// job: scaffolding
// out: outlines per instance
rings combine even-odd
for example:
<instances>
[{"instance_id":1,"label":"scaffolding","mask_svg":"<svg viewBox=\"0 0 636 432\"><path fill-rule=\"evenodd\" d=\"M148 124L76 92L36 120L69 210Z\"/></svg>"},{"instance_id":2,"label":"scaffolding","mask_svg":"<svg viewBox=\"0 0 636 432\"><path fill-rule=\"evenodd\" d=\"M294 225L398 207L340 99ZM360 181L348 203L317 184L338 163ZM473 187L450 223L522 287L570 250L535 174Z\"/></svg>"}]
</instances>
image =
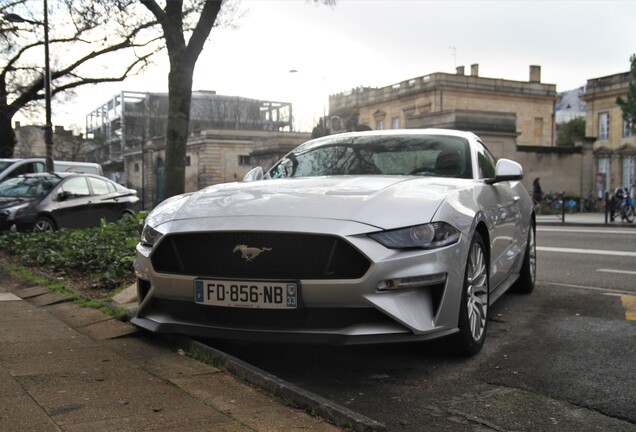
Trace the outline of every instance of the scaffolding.
<instances>
[{"instance_id":1,"label":"scaffolding","mask_svg":"<svg viewBox=\"0 0 636 432\"><path fill-rule=\"evenodd\" d=\"M129 145L144 140L165 136L168 111L168 93L148 93L124 91L98 107L86 116L86 133L96 141L107 145L101 156L106 162L121 161L125 152ZM258 130L279 131L293 131L291 103L258 100L240 97L218 95L213 91L195 91L192 95L189 130L192 131L207 129Z\"/></svg>"}]
</instances>

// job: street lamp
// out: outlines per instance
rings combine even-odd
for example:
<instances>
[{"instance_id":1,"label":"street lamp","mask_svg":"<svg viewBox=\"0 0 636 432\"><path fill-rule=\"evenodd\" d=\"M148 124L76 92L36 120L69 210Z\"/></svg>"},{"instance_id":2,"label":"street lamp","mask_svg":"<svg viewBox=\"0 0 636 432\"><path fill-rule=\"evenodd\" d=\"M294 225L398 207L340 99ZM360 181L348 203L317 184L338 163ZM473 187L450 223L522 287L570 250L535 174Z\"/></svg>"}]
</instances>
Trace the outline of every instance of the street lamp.
<instances>
[{"instance_id":1,"label":"street lamp","mask_svg":"<svg viewBox=\"0 0 636 432\"><path fill-rule=\"evenodd\" d=\"M35 25L42 25L44 29L45 70L44 75L45 105L46 119L44 129L44 137L46 156L46 172L54 172L53 155L53 135L51 115L51 82L49 56L48 14L48 7L47 0L43 0L44 9L43 14L44 22L26 19L17 14L9 13L2 16L7 22L20 23L24 22Z\"/></svg>"}]
</instances>

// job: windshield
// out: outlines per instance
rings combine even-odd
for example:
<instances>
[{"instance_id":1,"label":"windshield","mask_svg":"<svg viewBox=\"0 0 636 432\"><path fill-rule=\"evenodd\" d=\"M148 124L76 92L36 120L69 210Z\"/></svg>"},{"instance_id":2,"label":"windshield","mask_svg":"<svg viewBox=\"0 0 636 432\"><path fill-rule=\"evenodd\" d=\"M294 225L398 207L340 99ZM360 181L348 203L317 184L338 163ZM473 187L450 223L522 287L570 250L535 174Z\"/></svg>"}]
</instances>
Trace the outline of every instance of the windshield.
<instances>
[{"instance_id":1,"label":"windshield","mask_svg":"<svg viewBox=\"0 0 636 432\"><path fill-rule=\"evenodd\" d=\"M472 172L468 142L462 138L440 135L418 135L376 136L340 137L336 136L308 142L297 148L277 163L268 173L270 178L345 175L402 175L435 176L461 178L472 178Z\"/></svg>"},{"instance_id":2,"label":"windshield","mask_svg":"<svg viewBox=\"0 0 636 432\"><path fill-rule=\"evenodd\" d=\"M40 197L46 194L56 185L60 182L60 178L53 176L48 176L46 177L19 177L10 179L0 184L0 197L16 197L33 198Z\"/></svg>"}]
</instances>

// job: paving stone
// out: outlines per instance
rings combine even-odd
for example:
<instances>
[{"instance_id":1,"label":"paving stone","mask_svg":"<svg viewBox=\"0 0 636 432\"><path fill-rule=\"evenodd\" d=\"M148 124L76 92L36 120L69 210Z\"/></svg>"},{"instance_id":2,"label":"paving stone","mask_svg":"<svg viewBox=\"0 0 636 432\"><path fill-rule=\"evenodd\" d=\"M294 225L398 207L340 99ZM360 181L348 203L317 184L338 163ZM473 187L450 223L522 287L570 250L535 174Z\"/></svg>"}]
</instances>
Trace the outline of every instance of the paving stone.
<instances>
[{"instance_id":1,"label":"paving stone","mask_svg":"<svg viewBox=\"0 0 636 432\"><path fill-rule=\"evenodd\" d=\"M76 350L67 350L61 349L54 352L49 352L31 356L29 362L24 362L22 357L18 355L4 359L2 364L21 384L25 389L30 390L38 388L52 387L60 385L102 382L108 380L121 381L124 386L127 379L131 379L142 373L148 374L137 366L127 361L118 355L102 347L94 347Z\"/></svg>"},{"instance_id":2,"label":"paving stone","mask_svg":"<svg viewBox=\"0 0 636 432\"><path fill-rule=\"evenodd\" d=\"M18 288L12 289L13 293L24 299L28 299L34 297L45 294L51 291L47 288L39 286L33 286L31 287Z\"/></svg>"},{"instance_id":3,"label":"paving stone","mask_svg":"<svg viewBox=\"0 0 636 432\"><path fill-rule=\"evenodd\" d=\"M341 429L326 423L320 419L313 417L301 410L294 410L281 405L280 401L244 383L237 383L237 379L226 374L214 374L202 376L174 379L170 380L183 390L196 396L217 409L234 417L240 418L243 423L256 430L286 431L291 430L333 431L340 431Z\"/></svg>"},{"instance_id":4,"label":"paving stone","mask_svg":"<svg viewBox=\"0 0 636 432\"><path fill-rule=\"evenodd\" d=\"M22 300L21 298L12 293L6 292L0 292L0 302L5 301L18 301Z\"/></svg>"},{"instance_id":5,"label":"paving stone","mask_svg":"<svg viewBox=\"0 0 636 432\"><path fill-rule=\"evenodd\" d=\"M42 319L30 319L7 321L0 322L0 344L23 342L36 342L47 341L53 339L66 339L71 338L77 335L76 331L57 320L44 318ZM34 316L41 316L35 313Z\"/></svg>"},{"instance_id":6,"label":"paving stone","mask_svg":"<svg viewBox=\"0 0 636 432\"><path fill-rule=\"evenodd\" d=\"M4 368L4 364L0 361L0 398L10 398L16 396L23 395L26 393L24 388L17 382L9 372L9 371Z\"/></svg>"},{"instance_id":7,"label":"paving stone","mask_svg":"<svg viewBox=\"0 0 636 432\"><path fill-rule=\"evenodd\" d=\"M73 302L72 298L65 295L57 292L49 291L50 292L41 295L30 298L28 301L34 305L39 307L49 305L66 302Z\"/></svg>"},{"instance_id":8,"label":"paving stone","mask_svg":"<svg viewBox=\"0 0 636 432\"><path fill-rule=\"evenodd\" d=\"M119 417L133 417L137 416L182 409L191 409L201 402L164 381L146 373L145 378L135 377L125 381L119 380L115 381L109 380L103 382L83 383L69 382L58 387L48 387L29 391L35 401L42 406L58 425L65 429L67 425L111 419ZM129 386L126 382L135 382L134 386Z\"/></svg>"},{"instance_id":9,"label":"paving stone","mask_svg":"<svg viewBox=\"0 0 636 432\"><path fill-rule=\"evenodd\" d=\"M200 405L184 410L159 411L136 416L111 418L89 422L64 425L64 432L82 432L89 431L112 432L139 432L148 431L167 432L171 431L178 432L248 432L253 430L241 424L235 420L209 407Z\"/></svg>"},{"instance_id":10,"label":"paving stone","mask_svg":"<svg viewBox=\"0 0 636 432\"><path fill-rule=\"evenodd\" d=\"M1 344L0 355L0 361L11 357L16 354L22 357L41 354L54 351L60 349L72 350L98 346L98 345L93 339L75 332L69 337L62 339L56 339L54 338L45 340L27 341L21 340L17 342L6 342ZM4 331L0 322L0 334Z\"/></svg>"},{"instance_id":11,"label":"paving stone","mask_svg":"<svg viewBox=\"0 0 636 432\"><path fill-rule=\"evenodd\" d=\"M39 432L60 431L62 430L56 425L42 408L27 394L21 395L13 395L9 397L0 396L0 431L7 432L31 432L35 431Z\"/></svg>"},{"instance_id":12,"label":"paving stone","mask_svg":"<svg viewBox=\"0 0 636 432\"><path fill-rule=\"evenodd\" d=\"M0 322L9 322L40 319L50 319L45 310L37 308L27 302L20 300L21 301L8 303L9 302L0 302Z\"/></svg>"},{"instance_id":13,"label":"paving stone","mask_svg":"<svg viewBox=\"0 0 636 432\"><path fill-rule=\"evenodd\" d=\"M86 334L98 340L103 340L115 338L134 334L138 332L137 328L131 324L122 322L116 319L112 318L111 319L86 326L81 329Z\"/></svg>"},{"instance_id":14,"label":"paving stone","mask_svg":"<svg viewBox=\"0 0 636 432\"><path fill-rule=\"evenodd\" d=\"M76 328L112 319L112 317L96 309L88 307L82 307L74 303L61 303L53 305L47 307L46 310L69 325Z\"/></svg>"},{"instance_id":15,"label":"paving stone","mask_svg":"<svg viewBox=\"0 0 636 432\"><path fill-rule=\"evenodd\" d=\"M132 360L164 355L176 352L171 348L164 345L157 339L142 332L138 332L130 336L103 341L104 345L116 352L127 359Z\"/></svg>"}]
</instances>

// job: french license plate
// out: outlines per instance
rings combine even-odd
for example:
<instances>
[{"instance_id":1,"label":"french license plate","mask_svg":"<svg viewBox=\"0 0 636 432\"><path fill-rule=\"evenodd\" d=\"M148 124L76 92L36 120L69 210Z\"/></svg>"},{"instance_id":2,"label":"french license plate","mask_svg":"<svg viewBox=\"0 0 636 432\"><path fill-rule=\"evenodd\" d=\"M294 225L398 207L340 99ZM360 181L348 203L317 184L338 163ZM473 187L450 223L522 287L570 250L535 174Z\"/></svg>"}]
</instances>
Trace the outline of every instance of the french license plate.
<instances>
[{"instance_id":1,"label":"french license plate","mask_svg":"<svg viewBox=\"0 0 636 432\"><path fill-rule=\"evenodd\" d=\"M219 280L198 279L194 281L194 295L195 303L215 306L249 308L270 309L297 309L297 300L298 294L297 283L291 282L266 282Z\"/></svg>"}]
</instances>

